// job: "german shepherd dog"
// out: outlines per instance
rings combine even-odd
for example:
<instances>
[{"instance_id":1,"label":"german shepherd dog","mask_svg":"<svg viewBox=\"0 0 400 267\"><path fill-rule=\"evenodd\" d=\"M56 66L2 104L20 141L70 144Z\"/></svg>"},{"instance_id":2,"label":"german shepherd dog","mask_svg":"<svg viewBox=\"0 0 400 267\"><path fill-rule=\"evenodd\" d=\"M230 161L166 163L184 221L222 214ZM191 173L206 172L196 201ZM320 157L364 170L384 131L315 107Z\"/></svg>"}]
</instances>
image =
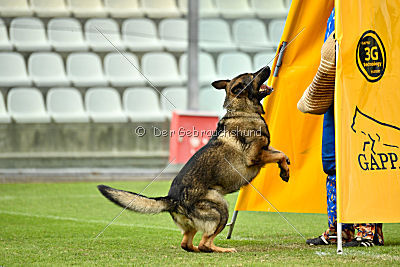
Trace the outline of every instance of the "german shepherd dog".
<instances>
[{"instance_id":1,"label":"german shepherd dog","mask_svg":"<svg viewBox=\"0 0 400 267\"><path fill-rule=\"evenodd\" d=\"M214 245L214 239L224 228L228 220L228 205L223 195L238 191L242 186L246 185L254 179L266 163L278 163L281 170L280 175L283 180L287 182L289 178L289 160L286 155L270 146L270 136L267 125L262 116L264 111L260 101L270 93L273 88L262 86L270 74L270 70L267 66L254 73L248 73L242 74L230 80L220 80L213 82L212 86L219 90L223 89L227 92L224 105L228 112L219 122L215 133L206 145L196 152L181 170L172 182L168 195L164 197L149 198L145 196L130 192L115 189L101 184L97 187L106 198L120 206L136 212L152 214L163 212L169 212L177 226L182 229L183 237L181 246L184 250L192 252L236 252L235 248L222 248ZM204 233L198 246L193 246L193 239L198 230Z\"/></svg>"}]
</instances>

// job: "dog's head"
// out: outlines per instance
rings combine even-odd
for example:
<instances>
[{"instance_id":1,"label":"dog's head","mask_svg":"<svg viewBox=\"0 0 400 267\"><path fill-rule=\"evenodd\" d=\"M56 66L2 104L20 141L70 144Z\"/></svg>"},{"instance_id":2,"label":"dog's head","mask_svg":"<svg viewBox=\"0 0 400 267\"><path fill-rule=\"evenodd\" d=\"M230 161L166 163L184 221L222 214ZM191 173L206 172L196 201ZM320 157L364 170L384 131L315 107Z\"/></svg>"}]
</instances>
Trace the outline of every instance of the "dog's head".
<instances>
[{"instance_id":1,"label":"dog's head","mask_svg":"<svg viewBox=\"0 0 400 267\"><path fill-rule=\"evenodd\" d=\"M263 108L260 102L261 100L272 92L272 88L267 86L262 86L270 76L270 69L268 66L262 68L254 73L246 73L239 75L231 80L220 80L212 82L212 86L217 89L225 89L226 93L226 96L224 104L224 108L225 108L237 111L249 112L251 113L255 112L260 114L264 114Z\"/></svg>"}]
</instances>

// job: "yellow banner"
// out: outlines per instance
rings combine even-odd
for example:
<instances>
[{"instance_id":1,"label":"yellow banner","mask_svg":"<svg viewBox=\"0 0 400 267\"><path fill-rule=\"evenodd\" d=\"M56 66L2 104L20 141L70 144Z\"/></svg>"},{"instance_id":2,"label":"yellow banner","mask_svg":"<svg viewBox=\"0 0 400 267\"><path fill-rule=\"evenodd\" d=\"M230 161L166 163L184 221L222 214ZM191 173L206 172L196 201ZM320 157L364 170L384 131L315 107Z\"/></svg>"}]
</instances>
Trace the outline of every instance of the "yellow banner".
<instances>
[{"instance_id":1,"label":"yellow banner","mask_svg":"<svg viewBox=\"0 0 400 267\"><path fill-rule=\"evenodd\" d=\"M335 105L336 117L336 138L338 189L338 222L358 223L369 222L400 222L400 118L399 114L400 92L400 1L368 1L358 0L346 1L336 0L336 36L338 40L339 49L337 65Z\"/></svg>"},{"instance_id":2,"label":"yellow banner","mask_svg":"<svg viewBox=\"0 0 400 267\"><path fill-rule=\"evenodd\" d=\"M281 41L288 43L279 72L279 76L269 80L275 91L269 96L264 104L266 113L265 117L271 133L271 145L287 154L291 160L290 171L290 179L288 183L283 182L279 176L279 169L276 164L271 164L262 169L259 175L252 183L280 212L326 213L326 175L322 172L321 153L322 131L322 116L306 115L297 110L297 103L304 91L311 82L319 66L321 47L324 41L327 20L333 8L333 0L322 1L306 0L293 0ZM250 186L246 186L240 192L236 205L235 210L270 211L276 211Z\"/></svg>"}]
</instances>

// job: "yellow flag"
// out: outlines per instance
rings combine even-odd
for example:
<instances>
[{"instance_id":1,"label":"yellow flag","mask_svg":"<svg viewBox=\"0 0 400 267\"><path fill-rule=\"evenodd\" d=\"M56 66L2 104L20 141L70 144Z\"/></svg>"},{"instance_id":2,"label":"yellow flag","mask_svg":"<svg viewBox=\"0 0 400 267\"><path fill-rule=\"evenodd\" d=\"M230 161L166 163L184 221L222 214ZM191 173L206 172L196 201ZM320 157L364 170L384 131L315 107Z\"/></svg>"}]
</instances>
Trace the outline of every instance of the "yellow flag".
<instances>
[{"instance_id":1,"label":"yellow flag","mask_svg":"<svg viewBox=\"0 0 400 267\"><path fill-rule=\"evenodd\" d=\"M311 82L319 65L321 54L321 47L324 41L327 20L333 8L333 1L297 0L293 0L281 40L288 43L279 72L278 77L274 77L269 81L275 91L269 96L264 104L266 114L265 118L271 132L271 145L287 154L291 160L290 173L290 179L288 183L283 182L279 176L279 167L275 164L271 164L262 169L260 173L252 183L280 212L326 213L326 176L322 170L321 154L322 132L322 116L306 115L297 110L297 103L304 91ZM240 191L235 210L270 211L276 211L250 186L246 186ZM269 59L265 59L267 64Z\"/></svg>"},{"instance_id":2,"label":"yellow flag","mask_svg":"<svg viewBox=\"0 0 400 267\"><path fill-rule=\"evenodd\" d=\"M339 49L337 65L335 105L336 117L336 138L338 189L338 222L358 223L369 222L400 222L400 118L399 114L400 92L400 1L366 1L360 0L344 1L336 0L336 33Z\"/></svg>"}]
</instances>

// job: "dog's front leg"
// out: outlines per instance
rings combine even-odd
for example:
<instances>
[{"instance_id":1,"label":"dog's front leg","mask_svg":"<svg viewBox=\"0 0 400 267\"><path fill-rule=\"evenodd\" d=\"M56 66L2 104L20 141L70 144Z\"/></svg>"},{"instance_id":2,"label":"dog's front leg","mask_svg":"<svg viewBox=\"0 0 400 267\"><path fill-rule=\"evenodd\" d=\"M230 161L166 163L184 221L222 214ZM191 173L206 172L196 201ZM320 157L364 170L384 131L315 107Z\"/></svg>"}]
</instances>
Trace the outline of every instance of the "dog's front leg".
<instances>
[{"instance_id":1,"label":"dog's front leg","mask_svg":"<svg viewBox=\"0 0 400 267\"><path fill-rule=\"evenodd\" d=\"M278 163L278 165L281 171L280 172L280 177L281 177L283 181L288 182L289 178L289 169L290 161L288 157L282 152L273 148L273 147L270 146L266 147L267 146L263 147L262 158L265 163L265 164L270 163Z\"/></svg>"}]
</instances>

